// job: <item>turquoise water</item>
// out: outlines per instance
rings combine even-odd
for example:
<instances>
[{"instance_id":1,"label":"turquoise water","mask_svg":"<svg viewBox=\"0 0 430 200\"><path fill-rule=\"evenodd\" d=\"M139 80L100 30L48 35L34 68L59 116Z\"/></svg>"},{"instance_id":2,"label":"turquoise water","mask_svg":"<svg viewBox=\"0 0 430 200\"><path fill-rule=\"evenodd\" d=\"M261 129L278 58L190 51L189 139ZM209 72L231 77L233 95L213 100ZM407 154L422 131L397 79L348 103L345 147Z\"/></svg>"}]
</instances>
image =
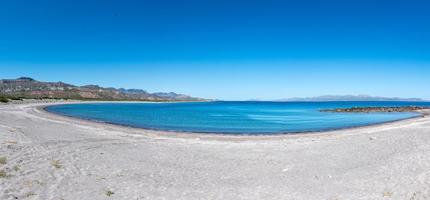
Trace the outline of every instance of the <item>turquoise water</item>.
<instances>
[{"instance_id":1,"label":"turquoise water","mask_svg":"<svg viewBox=\"0 0 430 200\"><path fill-rule=\"evenodd\" d=\"M405 106L409 105L430 106L430 102L227 102L222 101L218 102L180 103L103 103L58 105L47 107L46 110L55 113L73 117L135 127L161 130L209 133L240 134L265 134L288 133L322 131L336 129L368 125L410 118L419 115L415 113L335 113L319 112L320 109L343 108L358 106Z\"/></svg>"}]
</instances>

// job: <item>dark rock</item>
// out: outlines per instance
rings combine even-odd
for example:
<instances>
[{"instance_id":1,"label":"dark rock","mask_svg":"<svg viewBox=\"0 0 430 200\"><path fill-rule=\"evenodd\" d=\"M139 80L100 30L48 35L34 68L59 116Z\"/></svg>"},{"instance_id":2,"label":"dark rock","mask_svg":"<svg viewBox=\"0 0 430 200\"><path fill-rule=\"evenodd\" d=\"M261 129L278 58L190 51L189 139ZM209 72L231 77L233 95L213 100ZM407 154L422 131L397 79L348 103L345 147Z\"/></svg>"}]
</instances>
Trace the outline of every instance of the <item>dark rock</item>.
<instances>
[{"instance_id":1,"label":"dark rock","mask_svg":"<svg viewBox=\"0 0 430 200\"><path fill-rule=\"evenodd\" d=\"M329 109L319 110L322 112L332 112L343 113L341 112L348 113L361 113L380 112L413 112L426 109L430 109L430 107L418 106L400 106L398 107L361 107L343 108Z\"/></svg>"}]
</instances>

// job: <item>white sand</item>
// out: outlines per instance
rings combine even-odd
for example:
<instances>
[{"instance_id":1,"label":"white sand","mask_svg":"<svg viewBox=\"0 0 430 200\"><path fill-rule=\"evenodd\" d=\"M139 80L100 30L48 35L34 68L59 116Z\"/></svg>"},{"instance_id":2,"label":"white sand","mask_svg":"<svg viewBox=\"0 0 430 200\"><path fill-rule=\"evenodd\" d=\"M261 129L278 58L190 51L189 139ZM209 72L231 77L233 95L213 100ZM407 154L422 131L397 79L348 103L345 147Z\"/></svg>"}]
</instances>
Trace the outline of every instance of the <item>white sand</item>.
<instances>
[{"instance_id":1,"label":"white sand","mask_svg":"<svg viewBox=\"0 0 430 200\"><path fill-rule=\"evenodd\" d=\"M36 104L23 104L21 105L0 105L0 157L6 157L6 164L0 164L0 199L82 200L105 199L125 199L129 200L154 199L254 199L295 200L396 199L403 200L430 199L430 117L425 117L376 126L306 135L242 137L160 132L101 124L57 116L38 110ZM108 196L108 191L115 193Z\"/></svg>"}]
</instances>

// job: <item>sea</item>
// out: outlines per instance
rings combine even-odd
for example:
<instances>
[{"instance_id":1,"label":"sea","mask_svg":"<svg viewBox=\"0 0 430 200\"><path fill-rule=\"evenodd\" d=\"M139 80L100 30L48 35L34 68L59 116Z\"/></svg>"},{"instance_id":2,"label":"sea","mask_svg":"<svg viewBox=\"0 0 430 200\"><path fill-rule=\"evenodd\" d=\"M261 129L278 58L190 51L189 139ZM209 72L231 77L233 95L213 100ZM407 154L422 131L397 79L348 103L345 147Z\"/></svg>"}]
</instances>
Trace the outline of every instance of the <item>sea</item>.
<instances>
[{"instance_id":1,"label":"sea","mask_svg":"<svg viewBox=\"0 0 430 200\"><path fill-rule=\"evenodd\" d=\"M390 113L342 113L320 112L324 109L359 107L406 106L430 106L430 102L396 102L390 101L362 102L349 102L345 101L333 102L275 102L253 101L215 101L210 102L158 103L96 103L74 104L55 105L44 108L49 112L71 117L138 128L180 132L244 135L262 135L308 133L356 127L378 124L396 121L421 116L417 112Z\"/></svg>"}]
</instances>

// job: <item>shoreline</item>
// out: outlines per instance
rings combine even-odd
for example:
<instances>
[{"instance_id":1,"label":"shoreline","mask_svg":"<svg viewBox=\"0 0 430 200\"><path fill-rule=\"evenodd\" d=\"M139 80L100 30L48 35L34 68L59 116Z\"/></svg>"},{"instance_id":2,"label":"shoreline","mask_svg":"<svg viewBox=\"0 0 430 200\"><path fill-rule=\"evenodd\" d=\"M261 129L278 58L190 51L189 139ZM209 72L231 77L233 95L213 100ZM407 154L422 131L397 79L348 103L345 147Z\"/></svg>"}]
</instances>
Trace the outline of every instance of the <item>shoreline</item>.
<instances>
[{"instance_id":1,"label":"shoreline","mask_svg":"<svg viewBox=\"0 0 430 200\"><path fill-rule=\"evenodd\" d=\"M396 123L403 122L412 122L416 119L426 118L430 116L430 110L421 110L413 111L413 113L418 113L419 115L403 119L389 121L364 125L330 129L317 131L291 132L267 133L250 134L244 133L240 133L236 134L228 133L198 132L186 131L168 130L145 128L141 127L108 122L76 117L64 115L59 113L51 112L45 109L48 107L54 105L73 104L77 104L96 103L94 102L80 102L60 103L62 102L45 105L37 106L36 109L45 113L52 116L65 118L74 121L91 123L100 125L113 126L119 128L133 129L139 131L149 131L158 134L162 135L166 135L178 137L183 137L188 138L188 136L194 136L199 138L220 139L243 139L252 140L253 138L258 139L267 139L288 137L297 136L299 137L304 136L335 134L336 132L349 130L353 131L357 131L362 130L368 128L375 128L382 127L386 125L392 125ZM99 103L136 103L132 101L126 102L119 101L121 102L112 101L114 102L96 102ZM165 102L142 102L145 103L167 103ZM176 103L182 103L181 101Z\"/></svg>"}]
</instances>

